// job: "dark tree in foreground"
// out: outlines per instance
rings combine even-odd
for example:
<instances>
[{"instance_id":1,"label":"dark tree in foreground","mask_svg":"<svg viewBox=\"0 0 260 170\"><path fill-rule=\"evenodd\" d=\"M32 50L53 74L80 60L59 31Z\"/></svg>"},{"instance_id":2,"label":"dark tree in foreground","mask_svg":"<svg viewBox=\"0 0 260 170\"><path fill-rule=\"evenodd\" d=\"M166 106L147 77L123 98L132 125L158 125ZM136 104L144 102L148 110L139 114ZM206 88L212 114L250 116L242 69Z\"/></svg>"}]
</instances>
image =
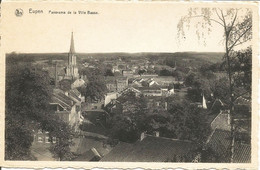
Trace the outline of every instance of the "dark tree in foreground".
<instances>
[{"instance_id":1,"label":"dark tree in foreground","mask_svg":"<svg viewBox=\"0 0 260 170\"><path fill-rule=\"evenodd\" d=\"M30 148L32 144L33 140L33 130L36 124L41 126L39 127L48 131L56 137L61 132L67 135L71 134L67 131L68 125L65 125L55 117L49 107L49 103L51 98L52 88L51 90L50 79L48 73L37 67L27 64L17 63L19 64L13 64L7 65L6 69L6 97L5 120L5 160L33 160L35 159L30 152ZM48 128L54 125L58 127L65 127L61 129L59 128ZM66 138L63 138L63 142L67 142L70 141ZM64 149L64 150L69 152L69 150Z\"/></svg>"}]
</instances>

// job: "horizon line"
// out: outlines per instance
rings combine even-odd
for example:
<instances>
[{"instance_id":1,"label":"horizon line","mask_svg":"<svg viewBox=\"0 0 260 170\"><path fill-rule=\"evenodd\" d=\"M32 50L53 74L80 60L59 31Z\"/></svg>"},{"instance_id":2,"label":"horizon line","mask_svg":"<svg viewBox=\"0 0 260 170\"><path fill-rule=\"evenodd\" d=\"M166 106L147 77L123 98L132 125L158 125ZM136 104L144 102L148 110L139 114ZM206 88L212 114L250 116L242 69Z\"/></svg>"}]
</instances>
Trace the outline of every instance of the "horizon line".
<instances>
[{"instance_id":1,"label":"horizon line","mask_svg":"<svg viewBox=\"0 0 260 170\"><path fill-rule=\"evenodd\" d=\"M149 51L141 52L124 52L120 51L118 52L74 52L77 54L99 54L120 53L136 54L139 53L226 53L223 51L183 51L167 52L156 52L152 51L148 52ZM7 52L6 54L16 53L17 54L54 54L52 53L61 54L66 54L70 52L21 52L13 51L11 52Z\"/></svg>"}]
</instances>

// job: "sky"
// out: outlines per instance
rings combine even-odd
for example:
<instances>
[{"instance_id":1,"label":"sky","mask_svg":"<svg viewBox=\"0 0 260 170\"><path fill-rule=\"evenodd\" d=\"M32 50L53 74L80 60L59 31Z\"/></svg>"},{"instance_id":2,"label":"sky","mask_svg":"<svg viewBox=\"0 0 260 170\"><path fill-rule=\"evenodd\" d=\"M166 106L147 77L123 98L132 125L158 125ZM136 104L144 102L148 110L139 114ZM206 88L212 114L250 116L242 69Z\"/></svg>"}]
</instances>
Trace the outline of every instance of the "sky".
<instances>
[{"instance_id":1,"label":"sky","mask_svg":"<svg viewBox=\"0 0 260 170\"><path fill-rule=\"evenodd\" d=\"M9 3L3 4L2 9L3 23L1 26L3 31L2 40L5 52L42 53L60 53L69 51L71 31L74 31L74 38L75 50L80 53L109 52L174 52L187 51L210 52L224 52L224 47L221 41L223 38L223 28L217 25L213 25L212 32L206 36L206 45L201 41L199 41L195 32L196 30L193 26L186 33L185 39L177 39L177 26L178 22L182 16L186 15L189 7L187 4L165 3L93 3L66 3L62 4L54 3L43 3L25 3ZM94 11L99 13L95 15L77 14L50 14L50 11L78 11ZM24 14L20 17L15 16L15 9L22 9ZM29 13L30 8L33 10L43 10L43 13ZM199 21L194 19L193 24L197 22Z\"/></svg>"}]
</instances>

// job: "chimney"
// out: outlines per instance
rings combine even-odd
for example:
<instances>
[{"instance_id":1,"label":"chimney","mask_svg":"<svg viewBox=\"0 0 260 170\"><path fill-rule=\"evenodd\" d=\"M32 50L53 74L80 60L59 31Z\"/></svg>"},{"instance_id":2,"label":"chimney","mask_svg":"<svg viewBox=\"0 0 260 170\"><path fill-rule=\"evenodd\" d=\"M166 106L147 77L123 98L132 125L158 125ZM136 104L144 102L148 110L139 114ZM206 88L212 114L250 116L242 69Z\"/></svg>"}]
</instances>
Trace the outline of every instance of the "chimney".
<instances>
[{"instance_id":1,"label":"chimney","mask_svg":"<svg viewBox=\"0 0 260 170\"><path fill-rule=\"evenodd\" d=\"M145 132L142 132L140 137L140 141L142 141L145 137Z\"/></svg>"}]
</instances>

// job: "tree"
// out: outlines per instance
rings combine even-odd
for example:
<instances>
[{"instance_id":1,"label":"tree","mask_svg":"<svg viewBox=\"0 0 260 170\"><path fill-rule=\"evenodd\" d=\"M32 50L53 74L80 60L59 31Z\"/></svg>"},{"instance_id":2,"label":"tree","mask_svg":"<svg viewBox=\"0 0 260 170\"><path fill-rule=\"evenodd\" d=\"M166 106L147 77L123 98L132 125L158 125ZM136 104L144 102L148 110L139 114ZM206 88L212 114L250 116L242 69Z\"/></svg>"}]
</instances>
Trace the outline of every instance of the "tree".
<instances>
[{"instance_id":1,"label":"tree","mask_svg":"<svg viewBox=\"0 0 260 170\"><path fill-rule=\"evenodd\" d=\"M84 91L83 89L80 91L84 92L85 90L84 96L85 94L86 99L94 100L94 101L103 99L105 94L106 94L107 90L106 83L105 85L105 80L102 72L98 69L86 69L82 71L84 75L86 75L88 79L88 82Z\"/></svg>"},{"instance_id":2,"label":"tree","mask_svg":"<svg viewBox=\"0 0 260 170\"><path fill-rule=\"evenodd\" d=\"M62 89L64 91L69 91L71 88L72 80L66 79L64 79L60 81L59 82L60 89Z\"/></svg>"},{"instance_id":3,"label":"tree","mask_svg":"<svg viewBox=\"0 0 260 170\"><path fill-rule=\"evenodd\" d=\"M138 139L140 134L144 129L144 122L146 110L146 101L144 97L142 96L135 96L135 93L131 92L129 92L124 94L118 99L120 102L121 110L115 113L110 113L110 115L114 115L110 118L109 122L110 126L110 134L112 138L117 139L120 141L127 142L134 142Z\"/></svg>"},{"instance_id":4,"label":"tree","mask_svg":"<svg viewBox=\"0 0 260 170\"><path fill-rule=\"evenodd\" d=\"M198 147L203 145L207 138L210 130L209 124L207 123L206 118L207 115L205 111L193 105L190 105L190 101L186 100L185 100L181 102L175 102L171 104L170 105L169 114L170 112L170 124L169 128L174 134L178 139L190 140L194 142L195 142Z\"/></svg>"},{"instance_id":5,"label":"tree","mask_svg":"<svg viewBox=\"0 0 260 170\"><path fill-rule=\"evenodd\" d=\"M234 54L235 48L251 40L252 38L252 11L249 9L237 9L231 8L227 9L213 8L200 8L200 10L197 8L190 8L187 16L183 16L180 20L178 24L178 36L185 36L184 27L186 24L189 28L191 19L200 18L200 22L197 22L196 26L198 29L199 25L202 29L207 29L207 33L211 32L211 28L213 27L213 23L217 24L223 28L223 35L224 39L225 53L224 58L226 62L226 70L228 75L229 87L229 105L231 125L231 137L232 135L230 154L231 155L230 162L233 162L234 144L234 128L235 130L233 118L234 110L234 103L237 97L242 95L240 94L235 94L234 87L234 78L232 74L232 68L233 58L237 56ZM201 29L196 31L198 38L206 38L204 33ZM249 91L241 93L249 93Z\"/></svg>"},{"instance_id":6,"label":"tree","mask_svg":"<svg viewBox=\"0 0 260 170\"><path fill-rule=\"evenodd\" d=\"M212 92L212 88L211 87L213 83L211 83L215 81L215 80L211 78L209 78L202 76L199 72L197 73L192 73L187 76L184 83L185 83L185 85L190 87L190 89L188 89L188 92L186 97L190 100L194 102L196 102L201 101L202 95L203 94L206 98L210 98Z\"/></svg>"},{"instance_id":7,"label":"tree","mask_svg":"<svg viewBox=\"0 0 260 170\"><path fill-rule=\"evenodd\" d=\"M31 154L30 149L31 146L33 141L33 137L32 133L31 128L29 128L28 124L24 124L21 120L19 115L19 117L10 116L10 113L6 112L5 129L6 133L5 134L5 160L35 160L34 156Z\"/></svg>"},{"instance_id":8,"label":"tree","mask_svg":"<svg viewBox=\"0 0 260 170\"><path fill-rule=\"evenodd\" d=\"M172 72L166 69L162 69L161 71L160 69L159 75L162 76L172 76Z\"/></svg>"},{"instance_id":9,"label":"tree","mask_svg":"<svg viewBox=\"0 0 260 170\"><path fill-rule=\"evenodd\" d=\"M103 99L105 94L106 94L107 90L107 88L103 77L98 76L95 78L89 78L89 81L87 85L86 90L85 97L88 99L94 100L94 101Z\"/></svg>"},{"instance_id":10,"label":"tree","mask_svg":"<svg viewBox=\"0 0 260 170\"><path fill-rule=\"evenodd\" d=\"M51 139L56 138L56 143L53 143L49 149L55 158L56 158L60 161L67 161L72 159L73 157L73 155L71 151L70 152L70 147L74 144L72 141L74 134L70 126L61 120L57 118L55 119L53 118L49 120L47 119L45 120L47 120L45 128L47 130L51 133L49 134Z\"/></svg>"},{"instance_id":11,"label":"tree","mask_svg":"<svg viewBox=\"0 0 260 170\"><path fill-rule=\"evenodd\" d=\"M146 72L147 71L142 69L138 71L138 73L140 76Z\"/></svg>"},{"instance_id":12,"label":"tree","mask_svg":"<svg viewBox=\"0 0 260 170\"><path fill-rule=\"evenodd\" d=\"M36 67L26 64L17 63L15 64L7 65L6 82L6 93L5 126L6 134L5 138L6 150L6 159L17 160L22 159L35 159L30 153L30 147L33 140L32 133L32 122L41 122L43 118L48 110L49 103L51 90L50 83L50 79L47 73Z\"/></svg>"},{"instance_id":13,"label":"tree","mask_svg":"<svg viewBox=\"0 0 260 170\"><path fill-rule=\"evenodd\" d=\"M59 138L59 134L64 134L64 138L62 138L62 143L68 143L68 135L70 136L68 125L58 119L52 111L51 111L49 103L51 98L52 88L51 90L50 79L48 72L44 71L36 66L35 65L20 63L7 65L6 80L6 87L5 132L5 159L10 160L36 160L31 154L30 150L33 140L33 129L37 126L43 130L47 131L55 137ZM67 154L69 150L61 146L62 150ZM54 150L53 154L56 154L56 150Z\"/></svg>"},{"instance_id":14,"label":"tree","mask_svg":"<svg viewBox=\"0 0 260 170\"><path fill-rule=\"evenodd\" d=\"M112 69L106 69L106 71L104 75L105 76L114 76L114 73L110 70Z\"/></svg>"}]
</instances>

